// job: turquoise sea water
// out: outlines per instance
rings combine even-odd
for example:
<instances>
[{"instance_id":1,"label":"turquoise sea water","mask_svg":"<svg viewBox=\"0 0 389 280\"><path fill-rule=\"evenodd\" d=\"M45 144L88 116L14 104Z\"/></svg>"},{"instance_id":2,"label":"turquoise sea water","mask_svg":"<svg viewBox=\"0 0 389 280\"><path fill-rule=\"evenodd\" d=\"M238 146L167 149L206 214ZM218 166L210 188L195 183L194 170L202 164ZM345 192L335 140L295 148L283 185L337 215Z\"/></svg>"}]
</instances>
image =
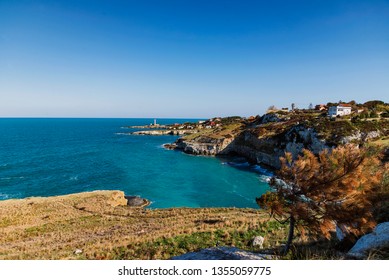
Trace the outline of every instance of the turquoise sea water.
<instances>
[{"instance_id":1,"label":"turquoise sea water","mask_svg":"<svg viewBox=\"0 0 389 280\"><path fill-rule=\"evenodd\" d=\"M231 159L187 155L181 152L165 150L161 145L175 141L176 136L147 136L125 135L137 129L129 129L124 126L150 124L154 119L0 119L0 200L36 196L47 196L67 194L86 191L114 189L122 190L128 195L139 195L152 201L152 208L179 207L256 207L255 198L267 190L266 176L259 167ZM174 119L158 119L159 124L167 124L186 121Z\"/></svg>"}]
</instances>

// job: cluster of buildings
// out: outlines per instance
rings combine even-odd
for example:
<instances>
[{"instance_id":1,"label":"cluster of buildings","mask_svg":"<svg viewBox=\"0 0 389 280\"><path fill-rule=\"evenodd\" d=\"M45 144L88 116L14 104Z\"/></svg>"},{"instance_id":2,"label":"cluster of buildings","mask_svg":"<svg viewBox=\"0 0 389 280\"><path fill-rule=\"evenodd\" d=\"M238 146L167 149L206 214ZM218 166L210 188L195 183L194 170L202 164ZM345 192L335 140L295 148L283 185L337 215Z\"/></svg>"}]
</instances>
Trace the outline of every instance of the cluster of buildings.
<instances>
[{"instance_id":1,"label":"cluster of buildings","mask_svg":"<svg viewBox=\"0 0 389 280\"><path fill-rule=\"evenodd\" d=\"M221 118L214 118L204 121L199 121L199 128L207 128L207 129L211 128L220 127L221 125Z\"/></svg>"},{"instance_id":2,"label":"cluster of buildings","mask_svg":"<svg viewBox=\"0 0 389 280\"><path fill-rule=\"evenodd\" d=\"M220 118L212 118L212 119L201 121L203 120L196 122L198 123L191 123L189 122L181 124L180 123L176 123L172 125L170 125L171 127L171 129L180 130L189 130L198 129L222 127L222 119Z\"/></svg>"},{"instance_id":3,"label":"cluster of buildings","mask_svg":"<svg viewBox=\"0 0 389 280\"><path fill-rule=\"evenodd\" d=\"M328 107L327 105L323 104L319 104L315 106L314 107L311 103L309 109L312 109L316 111L326 112L327 111L328 112L328 116L331 117L343 116L352 114L352 108L350 104L342 103L339 104L335 106L332 106ZM282 108L280 111L289 112L288 108ZM294 111L294 109L291 110Z\"/></svg>"}]
</instances>

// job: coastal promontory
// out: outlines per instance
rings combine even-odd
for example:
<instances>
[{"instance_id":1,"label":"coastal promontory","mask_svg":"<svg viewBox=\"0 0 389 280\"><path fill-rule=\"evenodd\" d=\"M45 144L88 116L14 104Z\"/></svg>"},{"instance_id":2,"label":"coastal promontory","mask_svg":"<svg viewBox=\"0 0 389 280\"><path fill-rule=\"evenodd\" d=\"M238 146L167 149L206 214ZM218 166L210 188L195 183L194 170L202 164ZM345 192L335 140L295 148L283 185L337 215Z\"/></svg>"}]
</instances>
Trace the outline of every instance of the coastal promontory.
<instances>
[{"instance_id":1,"label":"coastal promontory","mask_svg":"<svg viewBox=\"0 0 389 280\"><path fill-rule=\"evenodd\" d=\"M362 104L358 106L354 105L355 110L347 116L329 117L327 112L322 110L295 110L291 111L273 110L261 116L246 118L235 117L223 118L213 118L207 121L205 125L198 125L201 129L199 132L183 136L171 144L164 146L169 149L181 150L186 153L197 155L236 155L244 157L253 163L267 166L276 169L280 168L280 157L284 156L285 152L290 152L295 159L305 148L316 154L325 149L331 148L350 143L362 145L379 145L384 148L389 146L388 140L389 134L389 120L386 111L389 106L385 106L379 117L376 107L369 109ZM370 115L374 117L365 117Z\"/></svg>"},{"instance_id":2,"label":"coastal promontory","mask_svg":"<svg viewBox=\"0 0 389 280\"><path fill-rule=\"evenodd\" d=\"M49 197L37 197L0 201L0 259L165 259L193 251L217 245L240 245L247 244L253 236L264 233L271 228L279 233L266 241L266 245L276 245L277 241L276 237L284 234L283 228L273 221L269 221L266 213L253 209L221 208L185 208L157 209L143 208L148 204L147 200L134 196L125 196L122 191L96 191L91 192Z\"/></svg>"}]
</instances>

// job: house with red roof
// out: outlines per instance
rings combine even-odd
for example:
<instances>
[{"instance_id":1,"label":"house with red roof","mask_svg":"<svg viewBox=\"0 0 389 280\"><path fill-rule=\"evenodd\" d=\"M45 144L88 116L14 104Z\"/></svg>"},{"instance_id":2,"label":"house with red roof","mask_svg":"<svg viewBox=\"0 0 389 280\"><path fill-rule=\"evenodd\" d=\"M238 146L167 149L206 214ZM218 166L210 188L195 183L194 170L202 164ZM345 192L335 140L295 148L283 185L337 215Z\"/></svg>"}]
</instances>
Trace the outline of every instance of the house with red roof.
<instances>
[{"instance_id":1,"label":"house with red roof","mask_svg":"<svg viewBox=\"0 0 389 280\"><path fill-rule=\"evenodd\" d=\"M328 111L328 115L331 117L341 116L350 115L352 109L350 104L340 104L336 106L331 106Z\"/></svg>"}]
</instances>

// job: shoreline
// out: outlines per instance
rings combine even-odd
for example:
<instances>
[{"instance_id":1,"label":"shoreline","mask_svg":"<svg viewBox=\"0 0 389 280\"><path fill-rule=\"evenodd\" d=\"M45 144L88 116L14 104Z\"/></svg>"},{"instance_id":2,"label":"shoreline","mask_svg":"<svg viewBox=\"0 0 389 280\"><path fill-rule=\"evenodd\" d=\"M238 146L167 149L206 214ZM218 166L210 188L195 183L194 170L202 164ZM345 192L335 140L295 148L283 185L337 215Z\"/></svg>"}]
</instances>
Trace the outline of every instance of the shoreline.
<instances>
[{"instance_id":1,"label":"shoreline","mask_svg":"<svg viewBox=\"0 0 389 280\"><path fill-rule=\"evenodd\" d=\"M106 202L115 206L125 206L131 208L141 208L154 211L164 210L179 209L250 209L257 210L260 208L247 207L225 206L218 206L196 207L184 206L156 208L150 208L148 207L154 203L150 200L136 195L126 195L123 191L119 190L94 190L92 191L88 191L78 192L66 194L57 195L41 196L32 196L21 198L11 198L0 200L0 207L5 203L11 202L14 203L35 202L41 202L53 200L53 201L70 199L74 197L82 197L80 198L96 195L105 195L108 193L114 193L111 199Z\"/></svg>"},{"instance_id":2,"label":"shoreline","mask_svg":"<svg viewBox=\"0 0 389 280\"><path fill-rule=\"evenodd\" d=\"M125 203L128 203L128 200L136 197L141 199L144 200L144 204L140 205L140 207L146 207L150 205L151 203L152 202L144 198L140 198L139 196L133 196L125 195L123 194L125 193L120 190L93 190L91 191L85 191L66 194L55 195L43 196L30 196L22 198L11 198L0 200L0 205L4 202L14 201L15 202L27 200L30 201L36 201L34 200L40 201L54 199L64 199L69 198L75 196L81 196L93 194L102 194L111 192L115 193L116 192L124 193L122 194L124 195L118 194L118 197L114 197L111 199L121 201L118 205L125 205ZM123 201L124 198L127 202Z\"/></svg>"}]
</instances>

